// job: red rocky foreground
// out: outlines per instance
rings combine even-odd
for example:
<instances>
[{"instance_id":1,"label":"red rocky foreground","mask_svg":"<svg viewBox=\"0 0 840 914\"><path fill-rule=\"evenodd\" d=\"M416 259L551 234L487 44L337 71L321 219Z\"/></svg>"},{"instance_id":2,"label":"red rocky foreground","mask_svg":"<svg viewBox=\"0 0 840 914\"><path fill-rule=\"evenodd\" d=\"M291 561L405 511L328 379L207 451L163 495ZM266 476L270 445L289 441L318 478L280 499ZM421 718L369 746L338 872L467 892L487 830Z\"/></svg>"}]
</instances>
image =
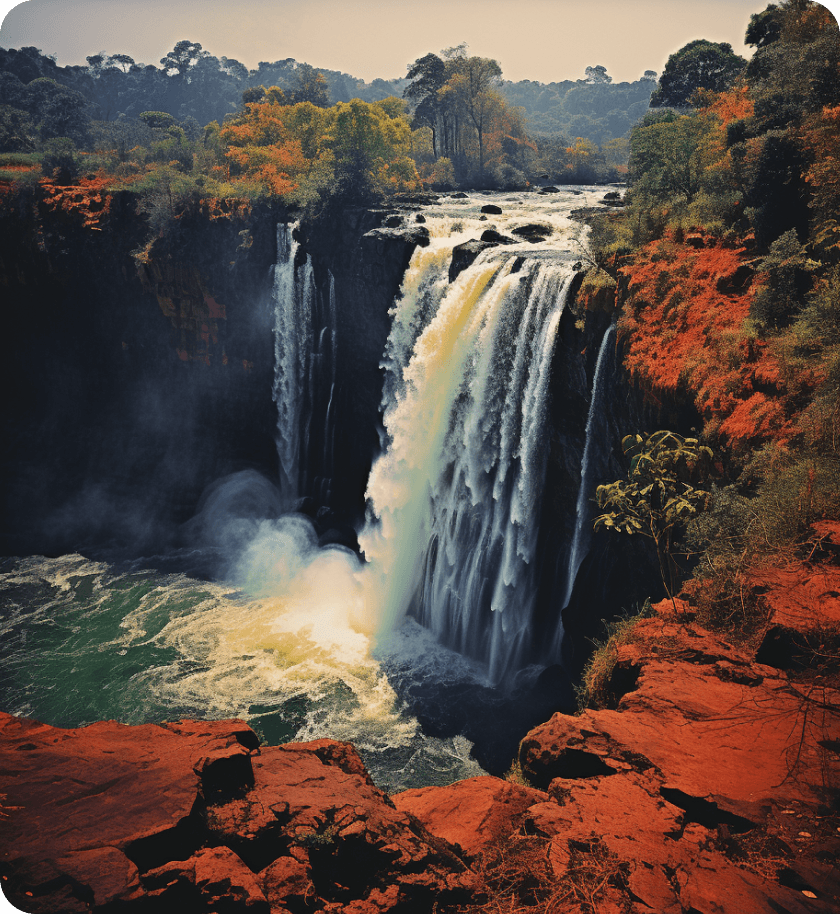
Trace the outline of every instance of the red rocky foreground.
<instances>
[{"instance_id":1,"label":"red rocky foreground","mask_svg":"<svg viewBox=\"0 0 840 914\"><path fill-rule=\"evenodd\" d=\"M387 797L373 785L353 747L328 740L263 749L247 725L234 721L130 727L108 722L73 731L0 715L0 785L6 817L0 820L0 864L6 895L28 912L329 912L536 911L552 914L800 914L840 911L840 818L836 813L840 778L840 695L815 675L808 679L765 665L688 621L662 617L641 622L631 643L620 647L612 685L617 709L556 716L527 735L521 744L519 764L531 787L487 776Z\"/></svg>"},{"instance_id":2,"label":"red rocky foreground","mask_svg":"<svg viewBox=\"0 0 840 914\"><path fill-rule=\"evenodd\" d=\"M6 897L24 911L73 913L93 910L137 912L298 912L315 910L353 914L394 910L431 910L434 901L468 901L478 881L450 848L424 831L374 786L352 746L327 740L260 749L254 731L239 721L188 722L130 727L107 721L76 730L63 730L3 714L0 718L0 788L7 817L0 821L0 857Z\"/></svg>"}]
</instances>

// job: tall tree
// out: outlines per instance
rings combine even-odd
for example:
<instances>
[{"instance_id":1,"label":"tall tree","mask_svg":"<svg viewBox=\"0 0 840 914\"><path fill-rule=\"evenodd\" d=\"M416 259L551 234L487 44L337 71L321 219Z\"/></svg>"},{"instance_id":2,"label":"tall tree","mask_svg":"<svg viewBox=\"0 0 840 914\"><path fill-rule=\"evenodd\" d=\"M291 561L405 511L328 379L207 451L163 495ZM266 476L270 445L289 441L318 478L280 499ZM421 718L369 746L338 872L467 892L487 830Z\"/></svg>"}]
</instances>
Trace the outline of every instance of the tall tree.
<instances>
[{"instance_id":1,"label":"tall tree","mask_svg":"<svg viewBox=\"0 0 840 914\"><path fill-rule=\"evenodd\" d=\"M663 107L686 108L691 106L691 97L697 89L704 89L720 92L730 87L746 66L746 60L734 53L729 43L716 43L701 39L689 43L669 57L657 88L650 98L650 107Z\"/></svg>"}]
</instances>

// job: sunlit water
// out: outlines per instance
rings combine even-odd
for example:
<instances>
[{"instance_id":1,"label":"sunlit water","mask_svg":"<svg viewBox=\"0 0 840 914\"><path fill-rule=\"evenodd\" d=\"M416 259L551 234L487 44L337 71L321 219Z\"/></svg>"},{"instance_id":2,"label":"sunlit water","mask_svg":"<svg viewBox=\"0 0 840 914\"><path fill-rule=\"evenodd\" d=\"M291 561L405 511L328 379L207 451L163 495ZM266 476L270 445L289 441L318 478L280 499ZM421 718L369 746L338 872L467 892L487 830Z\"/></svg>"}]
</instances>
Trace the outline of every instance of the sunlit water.
<instances>
[{"instance_id":1,"label":"sunlit water","mask_svg":"<svg viewBox=\"0 0 840 914\"><path fill-rule=\"evenodd\" d=\"M360 537L368 563L341 547L320 548L308 519L279 513L290 499L246 474L222 483L193 525L200 549L221 557L222 576L213 582L152 569L172 566L153 560L115 566L73 555L0 561L0 678L3 710L60 726L77 726L104 718L136 723L184 717L246 719L269 744L325 737L353 741L380 787L391 790L446 783L481 772L464 737L430 738L401 703L391 682L487 685L518 664L521 634L527 627L534 592L529 573L544 466L547 381L557 328L581 240L568 212L590 199L568 190L555 196L479 195L424 210L433 243L415 253L393 313L393 328L383 360L386 446L370 477L370 518ZM275 340L278 360L293 367L294 376L275 378L284 486L300 473L298 462L307 445L299 426L305 356L278 332ZM447 275L452 248L492 226L504 233L531 222L547 226L545 242L520 243L488 250L450 286ZM285 293L311 300L311 266L297 276L281 262L276 273L278 303ZM481 605L492 618L482 647L473 650L469 639L481 639ZM505 211L481 221L480 206L497 202ZM283 236L288 262L293 261L293 239ZM295 310L283 311L291 334Z\"/></svg>"}]
</instances>

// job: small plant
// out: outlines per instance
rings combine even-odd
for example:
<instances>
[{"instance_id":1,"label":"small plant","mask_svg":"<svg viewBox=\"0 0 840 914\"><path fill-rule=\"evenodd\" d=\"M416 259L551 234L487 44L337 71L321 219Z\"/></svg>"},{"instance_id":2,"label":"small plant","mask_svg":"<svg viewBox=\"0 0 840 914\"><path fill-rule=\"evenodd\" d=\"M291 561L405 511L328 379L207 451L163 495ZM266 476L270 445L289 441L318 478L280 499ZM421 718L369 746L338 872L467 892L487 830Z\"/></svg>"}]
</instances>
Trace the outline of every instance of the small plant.
<instances>
[{"instance_id":1,"label":"small plant","mask_svg":"<svg viewBox=\"0 0 840 914\"><path fill-rule=\"evenodd\" d=\"M579 710L613 708L617 705L617 701L613 688L613 675L618 657L618 648L631 642L635 628L640 620L654 616L649 598L632 614L625 614L614 620L603 622L606 633L604 640L594 642L594 650L583 670L580 683L576 687L576 694Z\"/></svg>"},{"instance_id":2,"label":"small plant","mask_svg":"<svg viewBox=\"0 0 840 914\"><path fill-rule=\"evenodd\" d=\"M675 557L675 541L685 524L703 508L709 493L694 484L705 478L713 455L711 449L700 444L697 438L684 438L676 433L662 430L645 437L638 434L627 436L622 441L623 452L632 459L627 479L599 486L596 491L597 504L604 512L593 521L595 529L606 529L629 534L638 533L653 540L663 585L677 612L675 594L679 572Z\"/></svg>"}]
</instances>

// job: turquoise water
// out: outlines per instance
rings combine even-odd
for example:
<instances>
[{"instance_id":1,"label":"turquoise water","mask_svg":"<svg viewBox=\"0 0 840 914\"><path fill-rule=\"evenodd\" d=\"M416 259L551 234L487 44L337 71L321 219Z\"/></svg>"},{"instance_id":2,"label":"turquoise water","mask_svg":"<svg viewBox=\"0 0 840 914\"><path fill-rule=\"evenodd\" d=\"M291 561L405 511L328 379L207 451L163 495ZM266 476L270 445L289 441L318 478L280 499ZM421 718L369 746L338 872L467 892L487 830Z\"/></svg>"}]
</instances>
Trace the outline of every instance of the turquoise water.
<instances>
[{"instance_id":1,"label":"turquoise water","mask_svg":"<svg viewBox=\"0 0 840 914\"><path fill-rule=\"evenodd\" d=\"M133 724L191 717L217 719L236 717L246 719L267 744L327 737L354 742L378 784L388 791L451 781L481 773L465 738L434 739L424 736L416 720L403 709L384 672L384 667L416 655L460 677L473 675L465 661L436 646L421 628L410 622L387 643L376 643L351 620L351 602L335 585L359 564L346 550L322 550L313 567L292 568L295 585L255 596L233 586L158 571L121 568L77 555L0 560L0 709L62 727L76 727L107 718ZM317 581L328 583L335 599L317 594Z\"/></svg>"}]
</instances>

